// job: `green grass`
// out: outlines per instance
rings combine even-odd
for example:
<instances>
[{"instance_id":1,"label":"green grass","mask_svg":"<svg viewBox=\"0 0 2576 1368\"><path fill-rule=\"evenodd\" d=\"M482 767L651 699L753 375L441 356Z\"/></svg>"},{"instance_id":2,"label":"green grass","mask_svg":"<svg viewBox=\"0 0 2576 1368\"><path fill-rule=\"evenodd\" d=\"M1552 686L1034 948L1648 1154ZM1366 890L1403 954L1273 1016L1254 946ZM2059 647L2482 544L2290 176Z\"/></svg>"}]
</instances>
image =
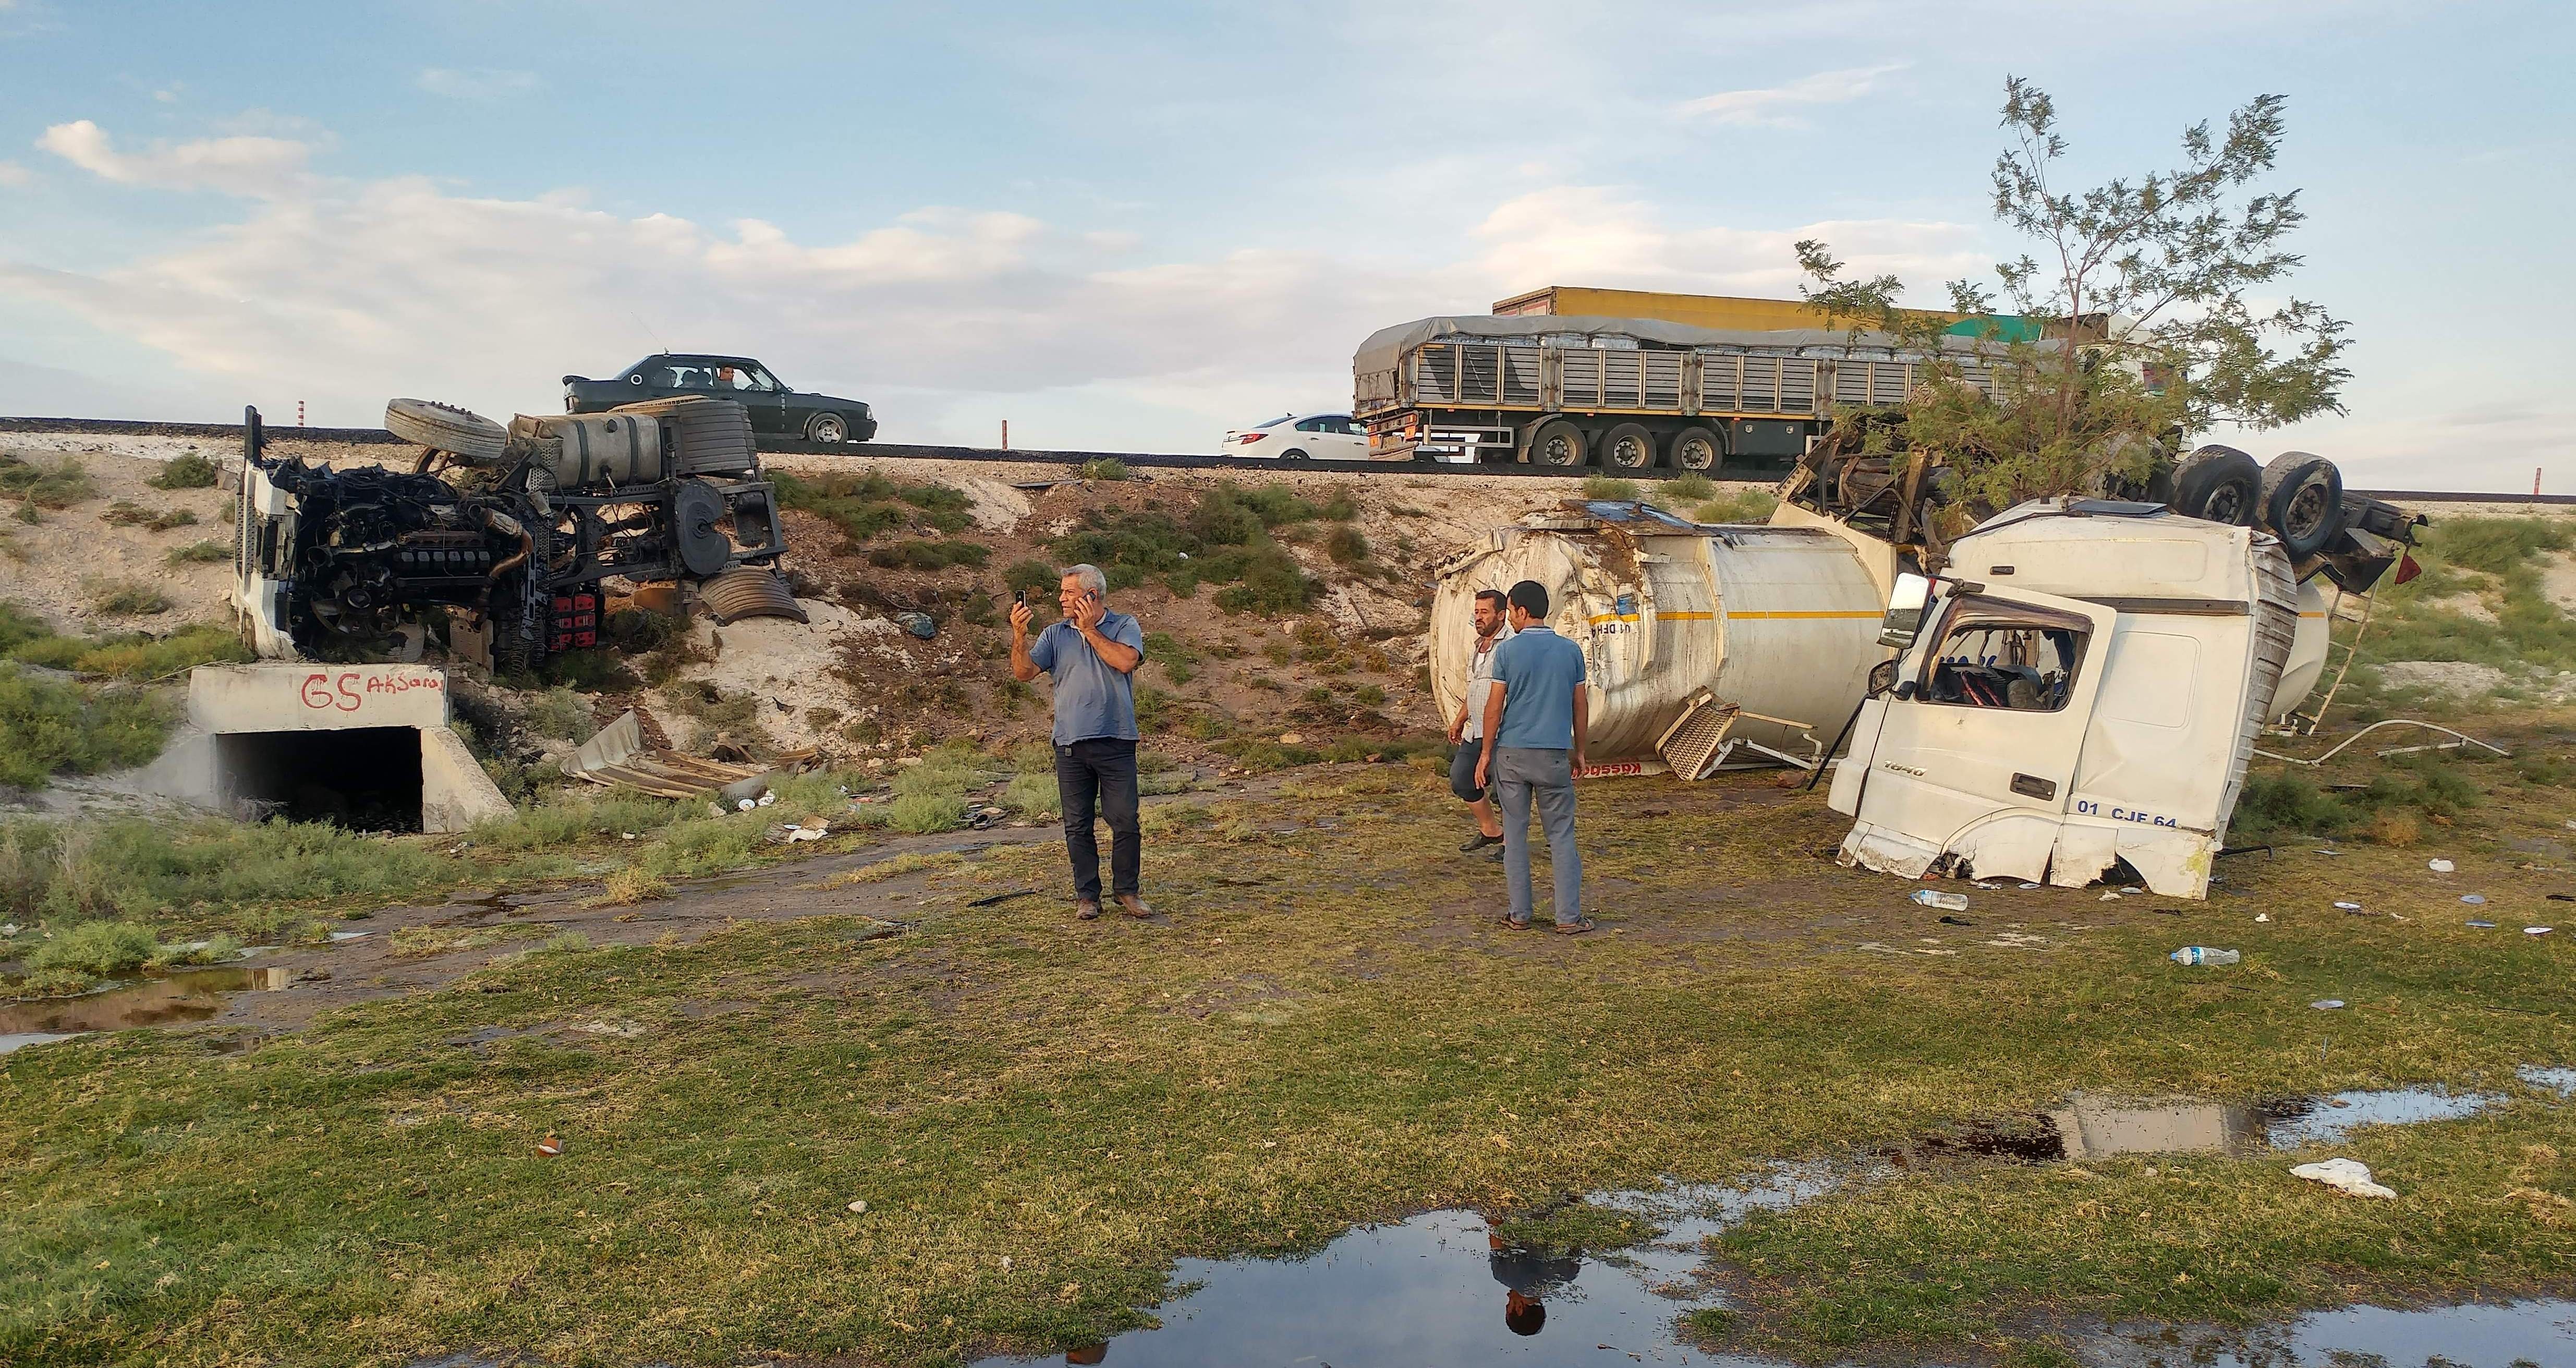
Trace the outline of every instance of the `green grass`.
<instances>
[{"instance_id":1,"label":"green grass","mask_svg":"<svg viewBox=\"0 0 2576 1368\"><path fill-rule=\"evenodd\" d=\"M1177 517L1159 508L1088 510L1079 526L1056 539L1051 549L1064 563L1090 563L1102 568L1116 589L1159 578L1173 594L1189 597L1203 584L1223 585L1213 600L1228 613L1273 613L1301 611L1319 598L1324 588L1272 539L1272 529L1353 515L1345 499L1317 507L1278 485L1247 489L1227 481L1203 489L1187 516Z\"/></svg>"},{"instance_id":2,"label":"green grass","mask_svg":"<svg viewBox=\"0 0 2576 1368\"><path fill-rule=\"evenodd\" d=\"M165 561L174 566L220 562L230 560L234 554L234 548L223 540L205 539L174 548L166 554Z\"/></svg>"},{"instance_id":3,"label":"green grass","mask_svg":"<svg viewBox=\"0 0 2576 1368\"><path fill-rule=\"evenodd\" d=\"M1741 523L1757 523L1766 521L1777 506L1778 500L1769 490L1750 489L1708 499L1693 509L1690 515L1694 521L1710 524Z\"/></svg>"},{"instance_id":4,"label":"green grass","mask_svg":"<svg viewBox=\"0 0 2576 1368\"><path fill-rule=\"evenodd\" d=\"M2514 1083L2515 1065L2576 1063L2564 1017L2565 947L2461 926L2459 890L2530 908L2560 882L2506 842L2557 830L2568 798L2503 761L2445 761L2477 794L2446 835L2462 875L2434 880L2417 854L2376 847L2225 862L2229 893L2208 905L2047 889L1974 891L1973 931L1939 925L1892 880L1807 857L1848 825L1761 775L1588 784L1580 796L1588 873L1606 897L1605 934L1572 941L1491 930L1499 876L1454 857L1463 819L1436 771L1390 764L1309 772L1264 797L1154 810L1144 886L1172 925L1075 924L1024 899L977 909L970 900L1061 877L1048 844L917 862L812 894L816 915L716 926L698 940L584 947L574 927L435 989L339 1008L236 1054L181 1033L110 1033L1 1058L0 1359L15 1363L399 1362L462 1350L564 1361L730 1365L758 1355L948 1364L995 1349L1050 1354L1141 1323L1177 1258L1305 1254L1351 1225L1444 1206L1493 1212L1516 1237L1596 1250L1635 1238L1632 1222L1567 1198L1607 1188L1745 1178L1773 1159L1827 1159L1863 1169L1927 1131L2040 1109L2072 1092L2242 1100L2420 1081L2505 1092L2508 1105L2477 1120L2358 1132L2346 1147L2404 1194L2393 1204L2340 1198L2285 1171L2323 1152L2101 1160L2077 1165L1915 1164L1744 1226L1723 1241L1739 1316L1692 1318L1690 1334L1809 1360L1973 1359L2029 1328L2105 1316L2237 1324L2355 1297L2520 1296L2576 1275L2576 1108ZM1002 762L958 750L897 777L925 794L997 774ZM2180 971L2162 957L2185 940L2242 948L2234 969ZM901 930L833 899L900 891ZM2329 784L2418 777L2361 759L2316 777ZM2043 947L1986 948L1986 929L2019 925ZM2390 917L2350 918L2328 906L2357 889ZM2552 723L2534 719L2497 739L2546 747Z\"/></svg>"},{"instance_id":5,"label":"green grass","mask_svg":"<svg viewBox=\"0 0 2576 1368\"><path fill-rule=\"evenodd\" d=\"M932 572L959 565L982 566L989 556L991 549L975 542L959 540L932 541L915 539L877 547L868 552L868 562L881 568L900 568Z\"/></svg>"},{"instance_id":6,"label":"green grass","mask_svg":"<svg viewBox=\"0 0 2576 1368\"><path fill-rule=\"evenodd\" d=\"M1640 486L1636 481L1605 475L1595 474L1585 478L1582 485L1582 494L1587 500L1626 502L1639 500L1641 491Z\"/></svg>"},{"instance_id":7,"label":"green grass","mask_svg":"<svg viewBox=\"0 0 2576 1368\"><path fill-rule=\"evenodd\" d=\"M1078 468L1079 478L1091 481L1115 482L1127 480L1130 476L1129 468L1122 462L1114 458L1100 458L1084 462Z\"/></svg>"},{"instance_id":8,"label":"green grass","mask_svg":"<svg viewBox=\"0 0 2576 1368\"><path fill-rule=\"evenodd\" d=\"M922 527L953 535L972 527L972 500L962 491L938 484L894 482L881 475L840 472L802 475L772 470L767 477L777 485L781 507L809 512L836 525L852 543L864 542L882 532L907 527Z\"/></svg>"},{"instance_id":9,"label":"green grass","mask_svg":"<svg viewBox=\"0 0 2576 1368\"><path fill-rule=\"evenodd\" d=\"M56 774L92 774L144 764L158 754L175 719L173 709L163 701L138 691L38 678L0 662L0 787L38 789Z\"/></svg>"},{"instance_id":10,"label":"green grass","mask_svg":"<svg viewBox=\"0 0 2576 1368\"><path fill-rule=\"evenodd\" d=\"M190 451L164 462L160 471L146 479L145 483L153 488L169 491L184 489L212 487L217 483L219 472L215 461Z\"/></svg>"},{"instance_id":11,"label":"green grass","mask_svg":"<svg viewBox=\"0 0 2576 1368\"><path fill-rule=\"evenodd\" d=\"M44 942L26 956L26 967L33 971L66 970L95 978L135 973L160 953L159 942L151 928L131 922L101 920L75 925Z\"/></svg>"},{"instance_id":12,"label":"green grass","mask_svg":"<svg viewBox=\"0 0 2576 1368\"><path fill-rule=\"evenodd\" d=\"M2498 667L2516 675L2533 668L2546 671L2576 669L2576 620L2551 602L2543 583L2539 556L2576 545L2576 530L2560 520L2514 517L2443 519L2428 529L2416 554L2425 572L2407 585L2387 584L2380 590L2371 625L2361 639L2359 661L2364 664L2414 660L2470 662ZM2488 622L2438 602L2463 593L2477 594L2496 620ZM2337 622L2338 640L2350 641L2352 624Z\"/></svg>"},{"instance_id":13,"label":"green grass","mask_svg":"<svg viewBox=\"0 0 2576 1368\"><path fill-rule=\"evenodd\" d=\"M168 531L178 527L195 525L197 519L194 511L183 509L148 509L127 501L117 501L99 515L101 520L112 525L138 527L154 532Z\"/></svg>"},{"instance_id":14,"label":"green grass","mask_svg":"<svg viewBox=\"0 0 2576 1368\"><path fill-rule=\"evenodd\" d=\"M93 611L110 616L151 616L169 611L173 605L167 594L158 586L140 581L103 578L90 580L84 585Z\"/></svg>"}]
</instances>

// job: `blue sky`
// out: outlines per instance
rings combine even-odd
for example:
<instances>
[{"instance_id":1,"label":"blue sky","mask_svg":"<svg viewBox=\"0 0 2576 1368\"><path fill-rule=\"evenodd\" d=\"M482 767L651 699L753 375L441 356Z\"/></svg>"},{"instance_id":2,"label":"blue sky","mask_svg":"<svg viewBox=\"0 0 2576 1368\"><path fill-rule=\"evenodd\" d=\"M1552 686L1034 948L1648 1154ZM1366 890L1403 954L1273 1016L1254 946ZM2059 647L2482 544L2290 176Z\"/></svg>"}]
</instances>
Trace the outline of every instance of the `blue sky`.
<instances>
[{"instance_id":1,"label":"blue sky","mask_svg":"<svg viewBox=\"0 0 2576 1368\"><path fill-rule=\"evenodd\" d=\"M2365 483L2439 486L2576 490L2576 398L2570 395L2571 86L2555 69L2576 31L2565 4L2165 3L1358 4L1085 7L524 2L159 5L0 0L0 411L194 419L309 402L315 423L370 423L394 393L449 399L497 414L554 409L561 373L610 374L661 343L760 354L793 383L873 400L890 439L990 443L1008 418L1016 445L1204 451L1220 428L1289 409L1347 405L1349 352L1374 328L1558 282L1787 295L1792 240L1822 235L1862 269L1899 271L1933 304L1940 284L2013 250L1984 203L2005 74L2027 75L2057 96L2086 179L2163 166L2181 128L2267 91L2288 95L2291 131L2277 183L2306 189L2308 266L2293 287L2354 322L2350 416L2248 439L2259 456L2293 445L2333 454Z\"/></svg>"}]
</instances>

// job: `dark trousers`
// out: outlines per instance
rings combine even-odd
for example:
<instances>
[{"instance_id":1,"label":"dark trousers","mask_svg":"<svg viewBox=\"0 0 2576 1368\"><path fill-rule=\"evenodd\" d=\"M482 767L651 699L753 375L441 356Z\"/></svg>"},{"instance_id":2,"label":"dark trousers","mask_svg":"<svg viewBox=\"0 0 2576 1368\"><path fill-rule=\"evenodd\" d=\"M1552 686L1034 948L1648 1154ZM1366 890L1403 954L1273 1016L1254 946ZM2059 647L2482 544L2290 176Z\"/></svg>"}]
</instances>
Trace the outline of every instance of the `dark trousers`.
<instances>
[{"instance_id":1,"label":"dark trousers","mask_svg":"<svg viewBox=\"0 0 2576 1368\"><path fill-rule=\"evenodd\" d=\"M1098 851L1094 826L1095 814L1109 826L1112 837L1112 890L1114 895L1138 894L1140 870L1139 794L1136 741L1110 738L1096 738L1054 747L1066 846L1079 899L1096 902L1101 898Z\"/></svg>"}]
</instances>

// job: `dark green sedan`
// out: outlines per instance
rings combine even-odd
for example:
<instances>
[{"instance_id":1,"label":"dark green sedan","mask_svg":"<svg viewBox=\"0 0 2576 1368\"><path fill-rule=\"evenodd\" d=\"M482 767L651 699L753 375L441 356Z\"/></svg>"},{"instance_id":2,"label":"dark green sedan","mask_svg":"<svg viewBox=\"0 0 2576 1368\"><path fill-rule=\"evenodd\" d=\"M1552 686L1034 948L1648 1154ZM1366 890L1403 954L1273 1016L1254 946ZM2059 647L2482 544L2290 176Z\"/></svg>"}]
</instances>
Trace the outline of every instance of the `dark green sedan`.
<instances>
[{"instance_id":1,"label":"dark green sedan","mask_svg":"<svg viewBox=\"0 0 2576 1368\"><path fill-rule=\"evenodd\" d=\"M689 395L720 397L741 403L749 412L755 431L827 443L864 442L873 439L878 427L866 402L791 390L758 360L735 356L665 353L642 359L613 379L595 380L570 374L563 377L567 413L600 412L641 400Z\"/></svg>"}]
</instances>

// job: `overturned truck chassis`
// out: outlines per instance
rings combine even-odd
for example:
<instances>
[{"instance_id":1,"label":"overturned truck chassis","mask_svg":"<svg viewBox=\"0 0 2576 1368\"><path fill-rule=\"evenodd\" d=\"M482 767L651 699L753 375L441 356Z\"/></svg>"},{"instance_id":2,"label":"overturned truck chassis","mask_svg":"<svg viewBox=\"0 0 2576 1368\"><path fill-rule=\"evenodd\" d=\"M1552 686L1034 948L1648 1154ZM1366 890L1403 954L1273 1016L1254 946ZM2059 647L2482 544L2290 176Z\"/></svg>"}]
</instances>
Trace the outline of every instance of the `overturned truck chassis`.
<instances>
[{"instance_id":1,"label":"overturned truck chassis","mask_svg":"<svg viewBox=\"0 0 2576 1368\"><path fill-rule=\"evenodd\" d=\"M453 637L460 630L487 644L491 665L505 673L531 670L551 653L595 644L601 580L705 582L743 566L768 579L785 547L773 488L755 469L691 469L686 451L654 415L583 415L579 439L622 425L633 434L625 461L601 467L583 450L566 459L562 434L515 429L498 460L446 474L432 472L442 453L425 453L415 471L317 466L267 455L260 415L246 410L245 469L236 524L236 603L255 651L264 658L352 660L394 655L413 658L431 633L446 632L451 649L481 654Z\"/></svg>"}]
</instances>

